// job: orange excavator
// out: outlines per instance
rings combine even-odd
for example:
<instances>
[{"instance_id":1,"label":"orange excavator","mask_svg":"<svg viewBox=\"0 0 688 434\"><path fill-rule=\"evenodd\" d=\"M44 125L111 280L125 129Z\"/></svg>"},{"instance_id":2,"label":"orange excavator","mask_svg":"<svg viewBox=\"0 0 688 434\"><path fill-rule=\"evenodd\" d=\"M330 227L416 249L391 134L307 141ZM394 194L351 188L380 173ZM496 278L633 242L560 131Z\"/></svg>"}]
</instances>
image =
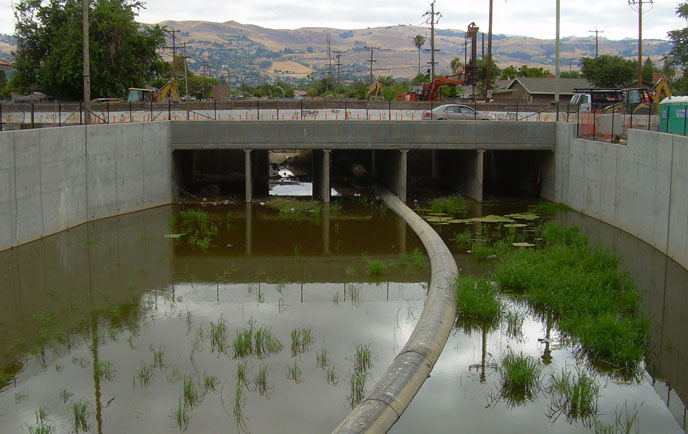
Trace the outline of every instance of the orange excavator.
<instances>
[{"instance_id":1,"label":"orange excavator","mask_svg":"<svg viewBox=\"0 0 688 434\"><path fill-rule=\"evenodd\" d=\"M452 85L462 86L467 84L474 85L477 81L477 34L479 29L474 23L470 23L465 36L471 40L471 57L465 68L459 67L455 74L436 77L432 82L423 84L420 92L414 93L405 93L397 96L397 100L402 101L438 101L440 94L440 90L443 86Z\"/></svg>"}]
</instances>

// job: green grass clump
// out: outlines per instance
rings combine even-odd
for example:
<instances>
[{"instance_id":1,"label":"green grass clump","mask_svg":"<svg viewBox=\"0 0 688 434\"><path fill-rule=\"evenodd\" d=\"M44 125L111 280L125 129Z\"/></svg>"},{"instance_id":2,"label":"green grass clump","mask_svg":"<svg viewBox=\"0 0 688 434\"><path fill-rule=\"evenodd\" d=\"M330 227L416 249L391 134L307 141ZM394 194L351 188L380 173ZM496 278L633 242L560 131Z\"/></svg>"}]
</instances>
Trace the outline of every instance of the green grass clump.
<instances>
[{"instance_id":1,"label":"green grass clump","mask_svg":"<svg viewBox=\"0 0 688 434\"><path fill-rule=\"evenodd\" d=\"M580 419L586 427L592 427L599 413L598 402L598 397L600 386L595 376L579 370L574 374L564 368L560 374L554 374L551 376L547 390L551 397L551 403L548 412L548 416L553 422L557 420L559 416L564 415L568 423L572 423Z\"/></svg>"},{"instance_id":2,"label":"green grass clump","mask_svg":"<svg viewBox=\"0 0 688 434\"><path fill-rule=\"evenodd\" d=\"M190 422L190 408L183 399L179 398L178 402L178 406L172 410L171 416L173 419L176 427L180 429L182 432L187 430L189 426Z\"/></svg>"},{"instance_id":3,"label":"green grass clump","mask_svg":"<svg viewBox=\"0 0 688 434\"><path fill-rule=\"evenodd\" d=\"M354 361L354 370L360 372L367 372L372 366L372 353L369 345L358 344L355 348Z\"/></svg>"},{"instance_id":4,"label":"green grass clump","mask_svg":"<svg viewBox=\"0 0 688 434\"><path fill-rule=\"evenodd\" d=\"M483 278L478 278L471 276L463 276L458 278L455 285L457 296L457 315L460 317L465 317L484 324L493 324L498 322L502 315L503 309L503 302L499 299L497 290L492 282Z\"/></svg>"},{"instance_id":5,"label":"green grass clump","mask_svg":"<svg viewBox=\"0 0 688 434\"><path fill-rule=\"evenodd\" d=\"M470 229L465 229L463 232L456 234L454 240L457 245L462 246L468 246L473 237L473 234Z\"/></svg>"},{"instance_id":6,"label":"green grass clump","mask_svg":"<svg viewBox=\"0 0 688 434\"><path fill-rule=\"evenodd\" d=\"M84 399L77 402L73 403L72 407L73 411L74 421L73 428L73 432L78 434L80 431L87 432L89 431L88 416L88 401Z\"/></svg>"},{"instance_id":7,"label":"green grass clump","mask_svg":"<svg viewBox=\"0 0 688 434\"><path fill-rule=\"evenodd\" d=\"M354 370L354 372L350 374L350 389L348 398L351 410L362 401L365 395L365 388L368 376L367 372Z\"/></svg>"},{"instance_id":8,"label":"green grass clump","mask_svg":"<svg viewBox=\"0 0 688 434\"><path fill-rule=\"evenodd\" d=\"M48 421L47 417L47 413L44 407L40 407L35 413L36 422L36 426L26 426L31 434L52 434L56 432L56 427Z\"/></svg>"},{"instance_id":9,"label":"green grass clump","mask_svg":"<svg viewBox=\"0 0 688 434\"><path fill-rule=\"evenodd\" d=\"M323 347L320 352L316 353L316 367L318 367L324 369L329 365L330 361L328 354L327 349Z\"/></svg>"},{"instance_id":10,"label":"green grass clump","mask_svg":"<svg viewBox=\"0 0 688 434\"><path fill-rule=\"evenodd\" d=\"M603 248L590 246L585 236L574 227L566 228L551 222L540 228L539 234L544 244L537 250L514 249L500 256L493 274L501 289L513 292L523 298L538 312L551 312L557 322L558 327L578 345L577 351L588 356L593 362L603 364L625 376L634 376L643 358L648 329L648 321L638 310L639 296L631 279L618 271L618 259Z\"/></svg>"},{"instance_id":11,"label":"green grass clump","mask_svg":"<svg viewBox=\"0 0 688 434\"><path fill-rule=\"evenodd\" d=\"M287 365L287 376L286 374L287 379L291 380L298 384L303 382L302 371L297 362L297 359L294 359L293 365Z\"/></svg>"},{"instance_id":12,"label":"green grass clump","mask_svg":"<svg viewBox=\"0 0 688 434\"><path fill-rule=\"evenodd\" d=\"M454 195L448 197L438 198L431 200L430 207L434 213L446 213L452 215L462 215L466 213L470 202L466 199L458 195Z\"/></svg>"},{"instance_id":13,"label":"green grass clump","mask_svg":"<svg viewBox=\"0 0 688 434\"><path fill-rule=\"evenodd\" d=\"M262 396L268 396L270 388L268 384L267 376L268 372L266 366L260 366L254 378L254 382L255 390Z\"/></svg>"},{"instance_id":14,"label":"green grass clump","mask_svg":"<svg viewBox=\"0 0 688 434\"><path fill-rule=\"evenodd\" d=\"M509 405L514 406L523 404L526 400L533 400L541 388L541 376L542 366L536 359L531 356L509 352L503 358L497 367L497 370L501 376L500 385L500 395L506 400Z\"/></svg>"},{"instance_id":15,"label":"green grass clump","mask_svg":"<svg viewBox=\"0 0 688 434\"><path fill-rule=\"evenodd\" d=\"M312 329L310 328L295 328L291 333L291 353L293 358L301 354L308 352L313 342Z\"/></svg>"},{"instance_id":16,"label":"green grass clump","mask_svg":"<svg viewBox=\"0 0 688 434\"><path fill-rule=\"evenodd\" d=\"M218 353L222 353L226 354L227 349L228 345L228 328L227 321L220 316L217 322L215 323L211 321L210 326L211 353L217 351Z\"/></svg>"},{"instance_id":17,"label":"green grass clump","mask_svg":"<svg viewBox=\"0 0 688 434\"><path fill-rule=\"evenodd\" d=\"M402 253L400 256L399 263L405 267L407 271L411 269L420 269L425 268L428 264L428 260L422 250L418 248L414 248L410 253Z\"/></svg>"},{"instance_id":18,"label":"green grass clump","mask_svg":"<svg viewBox=\"0 0 688 434\"><path fill-rule=\"evenodd\" d=\"M203 251L207 251L211 245L213 237L217 235L219 231L219 227L215 223L211 221L208 213L199 209L188 209L180 211L179 215L180 219L178 233L184 234L184 238L189 246L195 249L198 248Z\"/></svg>"},{"instance_id":19,"label":"green grass clump","mask_svg":"<svg viewBox=\"0 0 688 434\"><path fill-rule=\"evenodd\" d=\"M267 325L263 325L257 329L256 329L254 337L254 348L256 356L261 359L275 353L277 353L282 350L282 345L280 341L272 335L271 329Z\"/></svg>"},{"instance_id":20,"label":"green grass clump","mask_svg":"<svg viewBox=\"0 0 688 434\"><path fill-rule=\"evenodd\" d=\"M334 386L337 386L339 381L339 377L338 379L336 364L333 364L325 369L325 378L327 383Z\"/></svg>"},{"instance_id":21,"label":"green grass clump","mask_svg":"<svg viewBox=\"0 0 688 434\"><path fill-rule=\"evenodd\" d=\"M138 383L139 387L145 388L149 386L152 381L154 374L153 366L145 364L142 360L141 365L139 369L134 377L134 387Z\"/></svg>"},{"instance_id":22,"label":"green grass clump","mask_svg":"<svg viewBox=\"0 0 688 434\"><path fill-rule=\"evenodd\" d=\"M183 396L185 405L192 409L199 404L203 400L204 396L203 390L199 387L195 379L192 375L186 375L183 379Z\"/></svg>"},{"instance_id":23,"label":"green grass clump","mask_svg":"<svg viewBox=\"0 0 688 434\"><path fill-rule=\"evenodd\" d=\"M115 376L116 372L113 365L111 361L104 361L102 362L96 362L94 365L94 375L98 377L107 381L111 381Z\"/></svg>"},{"instance_id":24,"label":"green grass clump","mask_svg":"<svg viewBox=\"0 0 688 434\"><path fill-rule=\"evenodd\" d=\"M220 384L220 379L216 376L214 375L204 374L203 383L203 389L205 393L211 391L216 394L219 384Z\"/></svg>"}]
</instances>

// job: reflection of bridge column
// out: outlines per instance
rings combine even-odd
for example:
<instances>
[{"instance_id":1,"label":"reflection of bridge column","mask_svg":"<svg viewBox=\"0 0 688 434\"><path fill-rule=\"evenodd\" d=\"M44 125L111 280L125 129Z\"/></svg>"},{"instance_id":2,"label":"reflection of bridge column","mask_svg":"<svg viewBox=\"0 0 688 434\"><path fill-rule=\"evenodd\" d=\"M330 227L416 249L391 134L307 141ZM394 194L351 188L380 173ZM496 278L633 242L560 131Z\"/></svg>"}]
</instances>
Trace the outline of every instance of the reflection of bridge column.
<instances>
[{"instance_id":1,"label":"reflection of bridge column","mask_svg":"<svg viewBox=\"0 0 688 434\"><path fill-rule=\"evenodd\" d=\"M313 194L313 198L326 203L330 203L330 191L331 187L330 182L330 162L331 150L313 150Z\"/></svg>"},{"instance_id":2,"label":"reflection of bridge column","mask_svg":"<svg viewBox=\"0 0 688 434\"><path fill-rule=\"evenodd\" d=\"M246 248L246 255L251 257L252 253L252 205L249 201L247 204L246 202L245 217L245 226Z\"/></svg>"},{"instance_id":3,"label":"reflection of bridge column","mask_svg":"<svg viewBox=\"0 0 688 434\"><path fill-rule=\"evenodd\" d=\"M439 159L439 151L435 150L431 150L431 175L433 182L438 182L440 178Z\"/></svg>"},{"instance_id":4,"label":"reflection of bridge column","mask_svg":"<svg viewBox=\"0 0 688 434\"><path fill-rule=\"evenodd\" d=\"M374 170L376 181L386 187L403 201L406 201L407 187L407 168L408 150L392 151L385 150L383 151L376 150L373 157L374 165Z\"/></svg>"},{"instance_id":5,"label":"reflection of bridge column","mask_svg":"<svg viewBox=\"0 0 688 434\"><path fill-rule=\"evenodd\" d=\"M401 218L396 217L399 242L399 249L400 253L406 253L406 232L407 226L405 221Z\"/></svg>"},{"instance_id":6,"label":"reflection of bridge column","mask_svg":"<svg viewBox=\"0 0 688 434\"><path fill-rule=\"evenodd\" d=\"M252 201L253 197L253 182L251 150L244 150L245 154L245 200L248 204Z\"/></svg>"},{"instance_id":7,"label":"reflection of bridge column","mask_svg":"<svg viewBox=\"0 0 688 434\"><path fill-rule=\"evenodd\" d=\"M323 254L327 255L330 254L330 207L328 202L322 204L321 215L322 241L323 239Z\"/></svg>"}]
</instances>

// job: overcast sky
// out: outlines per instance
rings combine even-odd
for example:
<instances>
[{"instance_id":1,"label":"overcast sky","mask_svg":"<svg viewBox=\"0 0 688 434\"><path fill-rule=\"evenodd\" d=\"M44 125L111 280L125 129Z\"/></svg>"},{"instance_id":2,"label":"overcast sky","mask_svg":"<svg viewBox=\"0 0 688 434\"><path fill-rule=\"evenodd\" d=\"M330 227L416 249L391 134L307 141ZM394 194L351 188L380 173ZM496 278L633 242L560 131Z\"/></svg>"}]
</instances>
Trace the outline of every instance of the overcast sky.
<instances>
[{"instance_id":1,"label":"overcast sky","mask_svg":"<svg viewBox=\"0 0 688 434\"><path fill-rule=\"evenodd\" d=\"M224 22L230 20L272 28L327 27L350 29L401 24L424 25L423 13L429 9L429 1L407 0L317 0L313 1L299 0L207 0L201 1L171 0L147 0L138 20L147 23L154 23L166 20L200 20ZM604 31L601 36L611 39L638 38L638 14L628 6L628 0L561 0L561 36L590 36L589 30L597 28ZM499 34L519 35L553 39L555 35L555 0L494 0L493 32ZM435 7L442 15L438 28L465 29L472 20L483 30L487 31L489 0L437 0ZM674 14L679 0L654 0L653 9L644 15L643 38L667 39L667 31L688 26ZM13 34L14 22L12 4L15 0L0 0L0 33Z\"/></svg>"}]
</instances>

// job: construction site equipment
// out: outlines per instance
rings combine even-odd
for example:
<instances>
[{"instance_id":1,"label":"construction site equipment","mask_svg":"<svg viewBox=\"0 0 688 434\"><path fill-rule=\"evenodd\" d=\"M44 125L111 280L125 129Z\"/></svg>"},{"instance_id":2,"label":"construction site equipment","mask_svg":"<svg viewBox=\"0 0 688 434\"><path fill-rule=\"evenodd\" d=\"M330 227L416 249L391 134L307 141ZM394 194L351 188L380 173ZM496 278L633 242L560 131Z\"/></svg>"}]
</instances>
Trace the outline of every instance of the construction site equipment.
<instances>
[{"instance_id":1,"label":"construction site equipment","mask_svg":"<svg viewBox=\"0 0 688 434\"><path fill-rule=\"evenodd\" d=\"M650 109L652 99L647 88L576 88L570 102L571 105L579 105L579 111L588 111L593 110L608 114L612 113L627 114L648 114Z\"/></svg>"},{"instance_id":2,"label":"construction site equipment","mask_svg":"<svg viewBox=\"0 0 688 434\"><path fill-rule=\"evenodd\" d=\"M383 86L380 81L376 81L368 86L366 93L366 100L378 100L382 98L382 94Z\"/></svg>"},{"instance_id":3,"label":"construction site equipment","mask_svg":"<svg viewBox=\"0 0 688 434\"><path fill-rule=\"evenodd\" d=\"M657 104L666 98L672 97L672 93L667 79L663 76L658 79L653 86L649 91L650 95L652 99L653 103Z\"/></svg>"},{"instance_id":4,"label":"construction site equipment","mask_svg":"<svg viewBox=\"0 0 688 434\"><path fill-rule=\"evenodd\" d=\"M127 102L135 103L140 102L167 102L165 101L179 102L180 98L178 86L176 79L173 76L168 82L159 89L135 88L129 88L128 91Z\"/></svg>"},{"instance_id":5,"label":"construction site equipment","mask_svg":"<svg viewBox=\"0 0 688 434\"><path fill-rule=\"evenodd\" d=\"M466 37L471 40L471 57L466 63L465 67L459 66L456 71L456 73L442 77L437 77L429 83L423 84L421 90L415 93L406 93L398 95L396 99L400 101L437 101L440 96L440 89L444 86L454 85L458 86L469 85L474 85L478 82L477 71L477 38L478 28L474 23L470 23L466 33ZM466 52L463 56L466 57Z\"/></svg>"}]
</instances>

